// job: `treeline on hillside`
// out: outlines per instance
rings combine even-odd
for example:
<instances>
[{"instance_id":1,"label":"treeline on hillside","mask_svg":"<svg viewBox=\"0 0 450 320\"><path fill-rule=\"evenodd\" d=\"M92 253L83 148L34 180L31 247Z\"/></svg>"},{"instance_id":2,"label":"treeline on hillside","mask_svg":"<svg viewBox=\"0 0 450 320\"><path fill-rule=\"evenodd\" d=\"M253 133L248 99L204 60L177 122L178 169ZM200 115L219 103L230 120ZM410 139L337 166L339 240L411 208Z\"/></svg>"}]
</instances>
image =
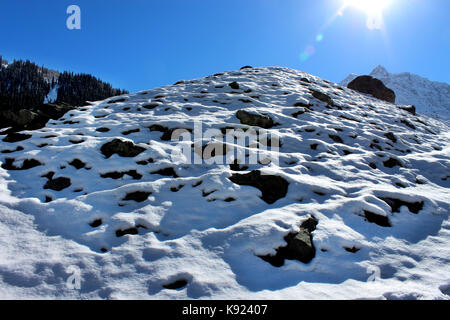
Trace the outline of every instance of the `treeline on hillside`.
<instances>
[{"instance_id":1,"label":"treeline on hillside","mask_svg":"<svg viewBox=\"0 0 450 320\"><path fill-rule=\"evenodd\" d=\"M59 75L58 84L59 86L57 96L57 102L64 102L75 106L83 104L87 101L91 101L102 100L112 96L115 96L127 93L126 91L112 88L112 86L108 83L103 82L89 74L76 74L65 72Z\"/></svg>"},{"instance_id":2,"label":"treeline on hillside","mask_svg":"<svg viewBox=\"0 0 450 320\"><path fill-rule=\"evenodd\" d=\"M57 102L63 102L75 106L81 105L88 101L102 100L112 96L128 93L127 91L112 88L110 84L102 81L88 74L76 74L65 72L61 74L56 78L48 79L48 70L29 61L15 61L6 67L0 68L0 109L26 109L30 110L43 104L46 96L55 85L58 85ZM0 67L3 59L0 56ZM47 73L47 80L45 76Z\"/></svg>"},{"instance_id":3,"label":"treeline on hillside","mask_svg":"<svg viewBox=\"0 0 450 320\"><path fill-rule=\"evenodd\" d=\"M5 109L29 107L42 104L50 89L51 83L47 83L42 76L42 68L29 61L15 61L11 64L9 64L7 68L0 68L0 108ZM2 62L0 57L0 67Z\"/></svg>"}]
</instances>

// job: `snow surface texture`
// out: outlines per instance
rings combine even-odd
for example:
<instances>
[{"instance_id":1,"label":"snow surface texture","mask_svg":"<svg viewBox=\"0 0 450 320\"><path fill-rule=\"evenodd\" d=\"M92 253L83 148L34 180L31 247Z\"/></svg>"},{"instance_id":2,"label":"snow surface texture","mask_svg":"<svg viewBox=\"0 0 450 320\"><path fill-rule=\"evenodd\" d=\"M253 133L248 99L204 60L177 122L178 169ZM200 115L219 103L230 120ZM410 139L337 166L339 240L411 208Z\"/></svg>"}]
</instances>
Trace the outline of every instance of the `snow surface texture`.
<instances>
[{"instance_id":1,"label":"snow surface texture","mask_svg":"<svg viewBox=\"0 0 450 320\"><path fill-rule=\"evenodd\" d=\"M377 66L369 75L380 80L390 89L394 90L396 97L396 104L412 105L416 106L417 112L439 119L449 124L450 122L450 84L439 82L434 82L414 74L408 73L391 74L383 66ZM359 75L351 74L339 84L346 86Z\"/></svg>"},{"instance_id":2,"label":"snow surface texture","mask_svg":"<svg viewBox=\"0 0 450 320\"><path fill-rule=\"evenodd\" d=\"M16 142L0 142L0 228L0 298L189 299L450 299L450 143L449 128L437 120L420 115L415 116L393 105L304 73L286 68L271 67L243 69L105 100L68 112L62 119L50 121L45 128L21 133L32 137ZM270 205L261 199L261 191L253 187L234 184L229 178L234 173L228 165L186 164L181 157L171 157L176 142L162 140L162 132L148 130L153 125L192 129L194 121L201 120L205 128L244 127L236 117L238 109L268 115L277 125L265 131L277 133L281 139L279 165L250 165L244 173L254 170L284 178L289 182L287 195ZM289 232L298 232L301 224L312 215L319 221L312 235L317 254L310 263L288 260L278 268L258 257L275 253L277 248L287 245L283 239ZM118 137L145 149L135 157L124 157L114 154L107 158L101 152L102 146ZM65 286L74 265L81 269L81 287L78 291ZM43 188L58 180L61 191ZM318 91L332 99L324 102L315 98ZM139 202L127 197L140 191ZM164 176L154 172L172 167L164 172L172 176ZM239 90L229 87L233 81L239 83ZM374 215L391 226L381 226Z\"/></svg>"}]
</instances>

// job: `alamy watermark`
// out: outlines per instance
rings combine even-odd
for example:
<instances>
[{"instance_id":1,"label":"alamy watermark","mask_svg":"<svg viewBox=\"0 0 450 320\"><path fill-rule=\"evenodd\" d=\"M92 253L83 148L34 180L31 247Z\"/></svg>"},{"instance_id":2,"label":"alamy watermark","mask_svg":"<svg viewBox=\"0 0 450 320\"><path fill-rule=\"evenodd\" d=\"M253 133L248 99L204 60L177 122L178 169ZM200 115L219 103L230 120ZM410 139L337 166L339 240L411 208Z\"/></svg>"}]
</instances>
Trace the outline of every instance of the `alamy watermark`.
<instances>
[{"instance_id":1,"label":"alamy watermark","mask_svg":"<svg viewBox=\"0 0 450 320\"><path fill-rule=\"evenodd\" d=\"M367 282L373 282L377 280L381 279L381 269L377 266L370 265L372 266L368 266L366 271L367 271L368 275L369 273L370 275L367 280Z\"/></svg>"},{"instance_id":2,"label":"alamy watermark","mask_svg":"<svg viewBox=\"0 0 450 320\"><path fill-rule=\"evenodd\" d=\"M66 282L66 287L71 290L80 290L81 288L81 282L82 278L81 274L81 270L78 266L74 265L70 265L67 269L66 272L70 274L71 274L68 278Z\"/></svg>"},{"instance_id":3,"label":"alamy watermark","mask_svg":"<svg viewBox=\"0 0 450 320\"><path fill-rule=\"evenodd\" d=\"M279 159L280 139L278 135L272 132L265 130L257 130L252 127L243 129L237 128L208 129L203 131L203 123L197 120L194 124L194 130L188 129L176 129L171 132L171 141L176 142L176 146L173 150L171 156L173 161L182 162L186 164L236 164L243 165L247 164L252 165L261 164L266 165L271 163L277 165L279 164Z\"/></svg>"},{"instance_id":4,"label":"alamy watermark","mask_svg":"<svg viewBox=\"0 0 450 320\"><path fill-rule=\"evenodd\" d=\"M77 5L71 5L67 7L66 13L70 15L67 19L66 21L66 25L69 30L80 30L81 28L81 10L79 6Z\"/></svg>"}]
</instances>

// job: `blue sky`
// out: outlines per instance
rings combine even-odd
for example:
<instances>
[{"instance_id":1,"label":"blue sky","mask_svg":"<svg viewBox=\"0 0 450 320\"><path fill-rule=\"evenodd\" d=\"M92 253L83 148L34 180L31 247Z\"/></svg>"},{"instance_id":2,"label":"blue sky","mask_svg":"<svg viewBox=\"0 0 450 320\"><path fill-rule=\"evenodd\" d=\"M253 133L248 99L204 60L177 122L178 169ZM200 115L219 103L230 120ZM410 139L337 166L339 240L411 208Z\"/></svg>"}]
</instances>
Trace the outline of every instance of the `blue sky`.
<instances>
[{"instance_id":1,"label":"blue sky","mask_svg":"<svg viewBox=\"0 0 450 320\"><path fill-rule=\"evenodd\" d=\"M28 59L52 69L90 73L121 88L136 91L173 83L181 79L192 79L223 71L237 69L244 65L261 66L281 66L299 69L338 83L350 73L368 73L379 64L384 65L391 73L409 71L436 81L450 82L450 0L392 0L383 11L385 30L369 30L366 26L366 13L351 6L332 19L345 0L92 0L0 0L0 53L6 59ZM66 8L74 3L81 8L81 30L67 30L66 25ZM305 56L305 50L313 55Z\"/></svg>"}]
</instances>

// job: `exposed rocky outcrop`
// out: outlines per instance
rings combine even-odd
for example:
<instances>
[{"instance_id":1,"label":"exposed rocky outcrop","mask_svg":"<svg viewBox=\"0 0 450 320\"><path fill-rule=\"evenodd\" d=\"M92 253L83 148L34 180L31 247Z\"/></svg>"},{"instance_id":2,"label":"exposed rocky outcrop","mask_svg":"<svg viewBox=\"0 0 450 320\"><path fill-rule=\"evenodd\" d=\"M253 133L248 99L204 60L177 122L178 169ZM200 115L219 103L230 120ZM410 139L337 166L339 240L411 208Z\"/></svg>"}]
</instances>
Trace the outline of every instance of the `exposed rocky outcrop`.
<instances>
[{"instance_id":1,"label":"exposed rocky outcrop","mask_svg":"<svg viewBox=\"0 0 450 320\"><path fill-rule=\"evenodd\" d=\"M395 95L394 91L386 87L381 80L379 80L370 76L359 76L349 83L347 87L362 93L369 94L373 96L378 99L393 103L395 103Z\"/></svg>"},{"instance_id":2,"label":"exposed rocky outcrop","mask_svg":"<svg viewBox=\"0 0 450 320\"><path fill-rule=\"evenodd\" d=\"M279 176L261 174L260 170L254 170L247 174L233 174L229 179L233 182L239 185L245 185L252 186L261 190L262 194L261 199L267 203L272 204L278 200L286 196L288 189L289 183L283 178Z\"/></svg>"},{"instance_id":3,"label":"exposed rocky outcrop","mask_svg":"<svg viewBox=\"0 0 450 320\"><path fill-rule=\"evenodd\" d=\"M236 114L236 117L240 120L241 124L249 125L250 126L257 126L266 129L272 128L275 124L271 118L267 116L258 114L251 113L243 110L239 110Z\"/></svg>"},{"instance_id":4,"label":"exposed rocky outcrop","mask_svg":"<svg viewBox=\"0 0 450 320\"><path fill-rule=\"evenodd\" d=\"M10 109L0 110L0 128L11 127L9 132L15 132L23 130L35 130L44 127L50 119L56 120L60 118L69 111L74 109L74 107L64 103L49 103L51 104L46 104L36 107L31 110L27 109L21 109L17 111Z\"/></svg>"},{"instance_id":5,"label":"exposed rocky outcrop","mask_svg":"<svg viewBox=\"0 0 450 320\"><path fill-rule=\"evenodd\" d=\"M277 267L283 266L285 260L297 260L304 263L308 263L315 257L316 251L315 247L313 243L312 233L316 228L318 222L315 217L312 216L302 223L298 232L290 233L284 237L287 245L276 249L276 255L271 255L259 256L259 257Z\"/></svg>"},{"instance_id":6,"label":"exposed rocky outcrop","mask_svg":"<svg viewBox=\"0 0 450 320\"><path fill-rule=\"evenodd\" d=\"M101 147L101 151L103 155L107 158L111 157L113 154L117 154L122 157L134 157L145 151L146 149L142 147L134 145L131 141L124 141L120 139L114 139L114 140L105 144Z\"/></svg>"},{"instance_id":7,"label":"exposed rocky outcrop","mask_svg":"<svg viewBox=\"0 0 450 320\"><path fill-rule=\"evenodd\" d=\"M132 200L138 202L142 202L148 199L149 195L151 195L151 192L140 191L136 191L136 192L127 193L125 197L126 198L123 198L124 201L128 201Z\"/></svg>"},{"instance_id":8,"label":"exposed rocky outcrop","mask_svg":"<svg viewBox=\"0 0 450 320\"><path fill-rule=\"evenodd\" d=\"M44 189L51 189L57 191L61 191L71 186L71 182L70 178L63 177L60 177L55 179L51 179L44 185Z\"/></svg>"}]
</instances>

